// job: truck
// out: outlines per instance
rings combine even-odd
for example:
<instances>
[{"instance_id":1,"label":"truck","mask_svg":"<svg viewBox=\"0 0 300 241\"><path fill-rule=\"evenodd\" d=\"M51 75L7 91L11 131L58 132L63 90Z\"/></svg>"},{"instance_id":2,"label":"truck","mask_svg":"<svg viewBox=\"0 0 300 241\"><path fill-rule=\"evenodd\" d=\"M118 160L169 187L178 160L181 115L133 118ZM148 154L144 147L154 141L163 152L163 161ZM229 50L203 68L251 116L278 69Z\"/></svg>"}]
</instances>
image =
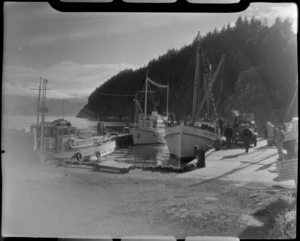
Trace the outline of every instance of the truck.
<instances>
[{"instance_id":1,"label":"truck","mask_svg":"<svg viewBox=\"0 0 300 241\"><path fill-rule=\"evenodd\" d=\"M233 138L233 143L237 145L237 144L242 143L243 145L244 141L244 137L243 132L247 126L252 132L252 135L250 139L250 144L253 144L255 147L257 144L257 128L255 122L255 118L253 113L241 113L237 112L236 114L235 112L235 118Z\"/></svg>"},{"instance_id":2,"label":"truck","mask_svg":"<svg viewBox=\"0 0 300 241\"><path fill-rule=\"evenodd\" d=\"M283 128L283 129L285 133L285 139L283 143L283 147L287 152L287 154L293 157L297 157L298 155L298 117L295 117L289 122L284 123Z\"/></svg>"},{"instance_id":3,"label":"truck","mask_svg":"<svg viewBox=\"0 0 300 241\"><path fill-rule=\"evenodd\" d=\"M252 143L255 147L257 144L257 129L254 121L242 120L241 119L238 123L238 127L234 130L233 140L234 144L244 143L244 136L243 131L247 128L248 128L252 131L252 135L250 139L250 146Z\"/></svg>"}]
</instances>

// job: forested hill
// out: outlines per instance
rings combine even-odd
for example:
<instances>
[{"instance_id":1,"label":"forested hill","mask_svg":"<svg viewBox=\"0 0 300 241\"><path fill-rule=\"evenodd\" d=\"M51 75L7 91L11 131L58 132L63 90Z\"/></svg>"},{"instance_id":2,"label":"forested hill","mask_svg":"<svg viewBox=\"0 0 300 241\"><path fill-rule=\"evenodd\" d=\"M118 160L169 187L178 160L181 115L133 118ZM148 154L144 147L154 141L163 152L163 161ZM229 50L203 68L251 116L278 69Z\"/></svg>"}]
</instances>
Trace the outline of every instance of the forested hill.
<instances>
[{"instance_id":1,"label":"forested hill","mask_svg":"<svg viewBox=\"0 0 300 241\"><path fill-rule=\"evenodd\" d=\"M238 17L234 26L227 25L220 30L214 30L202 37L202 47L213 69L217 67L222 55L226 55L224 67L220 73L213 88L215 100L221 98L217 108L219 116L229 115L231 109L236 109L245 112L253 112L258 120L282 121L293 98L298 81L297 68L297 45L296 36L291 29L291 23L287 20L277 19L272 26L268 26L260 20L254 18L250 19ZM185 115L191 115L194 72L193 68L196 45L195 39L193 43L178 50L171 49L165 54L149 62L148 66L135 70L126 70L119 73L99 87L89 96L88 103L79 113L78 117L95 117L92 113L98 113L100 117L115 116L128 116L129 110L132 116L134 106L133 99L137 91L142 90L145 83L146 71L148 69L148 76L157 83L170 85L169 111L175 113L176 119L180 119ZM165 111L165 101L160 101L157 107L158 111ZM129 95L127 96L112 96L114 95ZM222 84L222 93L220 90Z\"/></svg>"}]
</instances>

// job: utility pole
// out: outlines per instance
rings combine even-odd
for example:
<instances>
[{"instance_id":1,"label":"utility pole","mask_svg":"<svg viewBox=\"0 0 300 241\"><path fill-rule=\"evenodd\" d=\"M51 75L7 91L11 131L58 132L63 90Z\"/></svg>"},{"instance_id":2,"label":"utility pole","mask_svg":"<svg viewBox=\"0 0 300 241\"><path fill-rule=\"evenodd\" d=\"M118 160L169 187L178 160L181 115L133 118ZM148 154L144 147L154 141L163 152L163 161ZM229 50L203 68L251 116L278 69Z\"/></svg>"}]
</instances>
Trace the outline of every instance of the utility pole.
<instances>
[{"instance_id":1,"label":"utility pole","mask_svg":"<svg viewBox=\"0 0 300 241\"><path fill-rule=\"evenodd\" d=\"M45 79L43 80L42 93L42 104L40 109L38 110L42 113L41 124L41 136L40 147L41 161L44 161L44 127L45 117L45 113L48 112L48 108L45 106L46 98L46 86L48 81Z\"/></svg>"},{"instance_id":2,"label":"utility pole","mask_svg":"<svg viewBox=\"0 0 300 241\"><path fill-rule=\"evenodd\" d=\"M42 85L44 85L44 83L42 83L42 79L43 80L41 76L40 79L40 84L38 89L29 89L32 90L39 90L38 102L37 107L37 125L39 125L39 118L41 111L42 98L41 94L43 94L43 90ZM47 90L49 90L48 88Z\"/></svg>"}]
</instances>

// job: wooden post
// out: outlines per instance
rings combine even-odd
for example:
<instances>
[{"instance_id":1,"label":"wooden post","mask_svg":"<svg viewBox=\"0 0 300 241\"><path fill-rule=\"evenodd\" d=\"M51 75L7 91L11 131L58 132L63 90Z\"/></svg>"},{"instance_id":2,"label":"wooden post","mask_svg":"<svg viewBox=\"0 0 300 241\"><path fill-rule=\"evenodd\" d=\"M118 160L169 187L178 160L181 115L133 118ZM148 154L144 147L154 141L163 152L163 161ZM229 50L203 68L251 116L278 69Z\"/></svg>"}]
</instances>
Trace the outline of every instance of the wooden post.
<instances>
[{"instance_id":1,"label":"wooden post","mask_svg":"<svg viewBox=\"0 0 300 241\"><path fill-rule=\"evenodd\" d=\"M205 151L200 149L198 149L197 152L197 162L196 166L200 168L206 167L205 166Z\"/></svg>"}]
</instances>

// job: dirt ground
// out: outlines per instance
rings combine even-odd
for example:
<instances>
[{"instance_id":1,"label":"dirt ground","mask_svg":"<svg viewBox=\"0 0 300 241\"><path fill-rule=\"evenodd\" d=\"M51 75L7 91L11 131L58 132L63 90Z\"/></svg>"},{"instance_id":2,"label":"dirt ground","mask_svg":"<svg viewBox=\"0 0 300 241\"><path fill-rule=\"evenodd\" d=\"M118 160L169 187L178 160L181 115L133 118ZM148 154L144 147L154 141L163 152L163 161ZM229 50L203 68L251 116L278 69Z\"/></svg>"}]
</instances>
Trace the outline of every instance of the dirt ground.
<instances>
[{"instance_id":1,"label":"dirt ground","mask_svg":"<svg viewBox=\"0 0 300 241\"><path fill-rule=\"evenodd\" d=\"M121 174L105 172L96 172L92 168L84 166L73 167L61 165L60 161L48 161L42 164L32 150L32 138L31 134L15 131L2 133L2 157L3 197L2 228L4 236L43 237L66 237L108 235L114 238L131 235L171 235L178 239L182 239L188 236L235 236L243 239L250 238L267 238L269 230L273 227L275 215L282 210L296 205L295 196L296 190L283 188L279 186L267 187L256 184L246 184L214 180L210 181L201 180L176 178L177 173L165 173L135 169L125 174Z\"/></svg>"}]
</instances>

